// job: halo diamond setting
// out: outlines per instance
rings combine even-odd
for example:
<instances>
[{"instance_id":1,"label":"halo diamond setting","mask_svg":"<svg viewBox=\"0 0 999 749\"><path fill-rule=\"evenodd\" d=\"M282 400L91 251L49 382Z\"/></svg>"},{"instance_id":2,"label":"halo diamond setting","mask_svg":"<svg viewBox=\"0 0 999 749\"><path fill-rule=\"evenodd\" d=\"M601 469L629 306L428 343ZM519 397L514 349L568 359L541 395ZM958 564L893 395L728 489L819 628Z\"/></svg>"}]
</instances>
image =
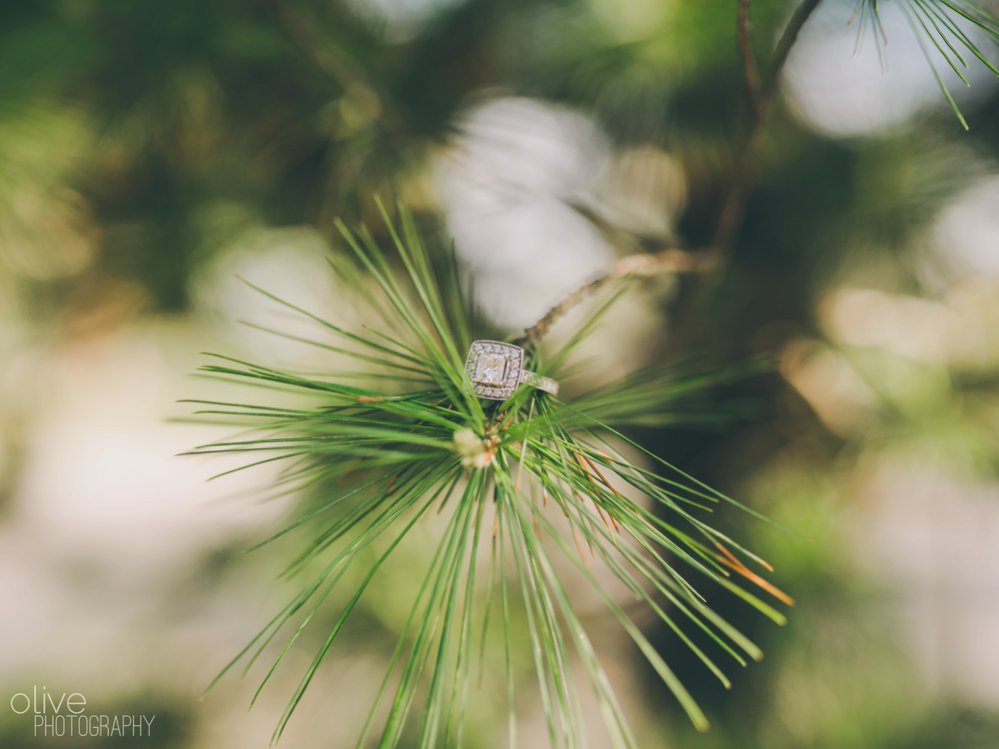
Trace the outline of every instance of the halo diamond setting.
<instances>
[{"instance_id":1,"label":"halo diamond setting","mask_svg":"<svg viewBox=\"0 0 999 749\"><path fill-rule=\"evenodd\" d=\"M554 395L558 394L558 383L550 378L540 376L523 368L525 349L513 344L489 340L476 340L471 344L465 365L465 369L478 396L486 399L503 401L509 398L520 384L527 384Z\"/></svg>"}]
</instances>

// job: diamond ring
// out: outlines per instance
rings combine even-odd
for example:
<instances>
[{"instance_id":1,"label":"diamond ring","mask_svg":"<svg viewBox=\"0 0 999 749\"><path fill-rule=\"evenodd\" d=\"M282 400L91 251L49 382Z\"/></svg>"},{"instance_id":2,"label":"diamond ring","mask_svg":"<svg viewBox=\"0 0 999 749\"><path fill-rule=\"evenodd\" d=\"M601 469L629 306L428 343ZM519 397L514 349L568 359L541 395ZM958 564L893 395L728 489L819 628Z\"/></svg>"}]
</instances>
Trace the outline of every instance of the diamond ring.
<instances>
[{"instance_id":1,"label":"diamond ring","mask_svg":"<svg viewBox=\"0 0 999 749\"><path fill-rule=\"evenodd\" d=\"M513 344L488 340L476 340L471 344L465 366L466 371L478 396L482 398L501 401L509 398L520 384L526 384L553 395L558 395L559 383L551 378L542 376L523 368L525 349Z\"/></svg>"}]
</instances>

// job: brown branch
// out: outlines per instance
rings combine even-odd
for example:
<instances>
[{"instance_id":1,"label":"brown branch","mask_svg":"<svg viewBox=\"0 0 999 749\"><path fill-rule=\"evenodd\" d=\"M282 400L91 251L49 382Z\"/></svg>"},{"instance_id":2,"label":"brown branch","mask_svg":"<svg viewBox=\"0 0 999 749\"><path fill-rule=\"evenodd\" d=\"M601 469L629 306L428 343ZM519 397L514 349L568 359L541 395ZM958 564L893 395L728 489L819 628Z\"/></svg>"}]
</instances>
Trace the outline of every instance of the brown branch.
<instances>
[{"instance_id":1,"label":"brown branch","mask_svg":"<svg viewBox=\"0 0 999 749\"><path fill-rule=\"evenodd\" d=\"M751 117L756 120L760 115L760 82L758 70L752 46L752 29L750 9L751 0L738 0L738 30L739 44L743 67L744 80Z\"/></svg>"},{"instance_id":2,"label":"brown branch","mask_svg":"<svg viewBox=\"0 0 999 749\"><path fill-rule=\"evenodd\" d=\"M803 0L792 15L778 43L768 69L768 73L760 88L757 111L752 116L729 180L729 188L722 205L713 238L712 245L718 248L720 252L726 252L741 224L745 206L747 184L753 158L766 121L775 101L781 72L802 28L822 0Z\"/></svg>"},{"instance_id":3,"label":"brown branch","mask_svg":"<svg viewBox=\"0 0 999 749\"><path fill-rule=\"evenodd\" d=\"M785 64L802 28L821 2L821 0L803 0L789 21L778 43L771 63L767 80L762 92L764 105L769 106L776 93L779 82L779 75Z\"/></svg>"},{"instance_id":4,"label":"brown branch","mask_svg":"<svg viewBox=\"0 0 999 749\"><path fill-rule=\"evenodd\" d=\"M717 266L717 255L709 250L690 252L674 248L670 248L654 253L637 253L620 258L607 273L579 286L565 296L515 341L518 345L530 347L536 344L556 322L586 298L607 284L615 280L626 278L650 277L666 273L699 273L708 271Z\"/></svg>"}]
</instances>

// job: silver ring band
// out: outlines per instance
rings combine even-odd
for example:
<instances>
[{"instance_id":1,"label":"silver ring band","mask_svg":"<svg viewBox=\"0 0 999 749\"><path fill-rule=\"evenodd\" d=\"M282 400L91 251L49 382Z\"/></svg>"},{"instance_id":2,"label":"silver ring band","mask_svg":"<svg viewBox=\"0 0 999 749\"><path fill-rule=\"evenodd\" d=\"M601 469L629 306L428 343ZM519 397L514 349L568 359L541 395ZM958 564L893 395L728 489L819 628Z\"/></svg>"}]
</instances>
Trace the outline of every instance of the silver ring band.
<instances>
[{"instance_id":1,"label":"silver ring band","mask_svg":"<svg viewBox=\"0 0 999 749\"><path fill-rule=\"evenodd\" d=\"M559 389L559 383L554 379L526 370L522 370L521 377L521 383L526 384L553 395L558 395Z\"/></svg>"},{"instance_id":2,"label":"silver ring band","mask_svg":"<svg viewBox=\"0 0 999 749\"><path fill-rule=\"evenodd\" d=\"M465 370L477 396L482 398L502 401L508 399L520 384L525 384L553 395L558 395L559 383L551 378L523 369L525 354L524 348L509 343L487 340L476 340L471 344L465 366Z\"/></svg>"}]
</instances>

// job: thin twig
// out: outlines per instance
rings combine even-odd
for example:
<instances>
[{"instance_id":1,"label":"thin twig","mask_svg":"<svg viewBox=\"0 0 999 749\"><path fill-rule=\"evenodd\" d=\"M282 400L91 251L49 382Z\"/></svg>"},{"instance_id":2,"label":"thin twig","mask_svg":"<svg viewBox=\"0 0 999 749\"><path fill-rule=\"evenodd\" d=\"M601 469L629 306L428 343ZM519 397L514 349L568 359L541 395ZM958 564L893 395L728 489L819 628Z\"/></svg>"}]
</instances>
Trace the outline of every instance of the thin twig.
<instances>
[{"instance_id":1,"label":"thin twig","mask_svg":"<svg viewBox=\"0 0 999 749\"><path fill-rule=\"evenodd\" d=\"M533 346L548 332L552 325L585 299L611 281L628 277L649 277L666 273L695 273L708 271L716 266L717 255L709 250L692 252L671 248L654 253L637 253L623 257L606 273L574 289L553 306L516 341L518 345Z\"/></svg>"},{"instance_id":2,"label":"thin twig","mask_svg":"<svg viewBox=\"0 0 999 749\"><path fill-rule=\"evenodd\" d=\"M750 8L751 0L738 0L738 32L740 51L742 59L745 87L751 116L755 119L760 116L760 83L759 74L752 46L752 29Z\"/></svg>"}]
</instances>

